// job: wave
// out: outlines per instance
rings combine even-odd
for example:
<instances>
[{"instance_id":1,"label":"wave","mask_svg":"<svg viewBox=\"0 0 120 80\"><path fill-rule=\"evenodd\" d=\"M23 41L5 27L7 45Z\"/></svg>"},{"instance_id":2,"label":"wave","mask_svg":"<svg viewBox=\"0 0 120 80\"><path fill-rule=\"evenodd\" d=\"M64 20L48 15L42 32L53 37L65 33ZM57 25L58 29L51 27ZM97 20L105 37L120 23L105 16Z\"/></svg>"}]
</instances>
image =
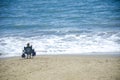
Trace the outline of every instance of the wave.
<instances>
[{"instance_id":1,"label":"wave","mask_svg":"<svg viewBox=\"0 0 120 80\"><path fill-rule=\"evenodd\" d=\"M86 31L82 30L84 31L68 31L64 32L56 31L58 32L53 31L45 33L47 32L42 32L41 31L42 35L35 35L30 37L20 36L13 36L1 37L0 40L0 50L1 56L9 57L10 56L20 56L22 54L22 50L23 48L28 42L32 44L38 55L45 54L64 54L98 54L96 53L100 52L104 53L105 52L109 54L109 52L120 52L120 32L98 32ZM63 35L60 35L61 34Z\"/></svg>"}]
</instances>

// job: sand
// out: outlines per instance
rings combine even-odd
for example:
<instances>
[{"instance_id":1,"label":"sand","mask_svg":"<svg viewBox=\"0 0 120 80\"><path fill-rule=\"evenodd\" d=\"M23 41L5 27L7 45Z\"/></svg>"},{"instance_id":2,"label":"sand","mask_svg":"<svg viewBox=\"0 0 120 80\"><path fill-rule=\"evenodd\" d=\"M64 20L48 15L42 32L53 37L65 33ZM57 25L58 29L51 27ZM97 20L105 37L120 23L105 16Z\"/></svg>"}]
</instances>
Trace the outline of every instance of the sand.
<instances>
[{"instance_id":1,"label":"sand","mask_svg":"<svg viewBox=\"0 0 120 80\"><path fill-rule=\"evenodd\" d=\"M120 80L120 57L102 56L38 56L32 59L22 59L19 57L3 59L0 59L0 80Z\"/></svg>"}]
</instances>

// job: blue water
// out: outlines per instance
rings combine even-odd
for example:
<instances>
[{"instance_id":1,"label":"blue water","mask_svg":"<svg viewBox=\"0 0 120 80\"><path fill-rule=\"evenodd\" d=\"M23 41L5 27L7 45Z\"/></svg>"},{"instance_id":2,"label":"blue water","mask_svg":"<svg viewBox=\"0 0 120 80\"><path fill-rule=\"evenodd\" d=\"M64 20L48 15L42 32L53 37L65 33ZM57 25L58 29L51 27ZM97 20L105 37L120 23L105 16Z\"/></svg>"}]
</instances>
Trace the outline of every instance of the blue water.
<instances>
[{"instance_id":1,"label":"blue water","mask_svg":"<svg viewBox=\"0 0 120 80\"><path fill-rule=\"evenodd\" d=\"M0 52L2 56L18 56L20 55L23 48L23 46L25 46L27 42L30 42L36 50L37 54L97 54L94 52L107 52L107 54L116 52L120 54L120 1L118 0L0 0Z\"/></svg>"}]
</instances>

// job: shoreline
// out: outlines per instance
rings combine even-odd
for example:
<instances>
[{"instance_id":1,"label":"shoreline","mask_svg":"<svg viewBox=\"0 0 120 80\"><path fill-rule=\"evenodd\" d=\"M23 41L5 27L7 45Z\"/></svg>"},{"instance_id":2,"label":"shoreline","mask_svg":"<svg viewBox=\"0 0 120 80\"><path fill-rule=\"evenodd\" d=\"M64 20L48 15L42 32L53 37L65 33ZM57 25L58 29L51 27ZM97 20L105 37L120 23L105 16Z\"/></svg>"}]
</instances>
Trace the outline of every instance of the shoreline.
<instances>
[{"instance_id":1,"label":"shoreline","mask_svg":"<svg viewBox=\"0 0 120 80\"><path fill-rule=\"evenodd\" d=\"M120 57L120 54L90 54L92 55L88 54L90 55L84 54L86 55L82 54L40 54L42 55L37 55L34 57L38 56L36 57L45 56L56 56L54 57L59 56L76 56L83 57L81 56L86 57ZM20 56L15 56L5 57L1 57L0 55L0 60L3 59L17 58L21 58L21 54Z\"/></svg>"}]
</instances>

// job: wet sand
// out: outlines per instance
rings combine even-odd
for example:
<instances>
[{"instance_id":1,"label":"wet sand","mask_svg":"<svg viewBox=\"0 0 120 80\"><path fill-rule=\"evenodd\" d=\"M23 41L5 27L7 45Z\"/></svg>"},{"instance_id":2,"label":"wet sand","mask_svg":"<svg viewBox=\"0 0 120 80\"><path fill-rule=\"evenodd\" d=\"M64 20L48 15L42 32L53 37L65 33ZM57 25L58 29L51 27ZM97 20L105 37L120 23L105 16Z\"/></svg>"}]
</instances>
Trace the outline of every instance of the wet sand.
<instances>
[{"instance_id":1,"label":"wet sand","mask_svg":"<svg viewBox=\"0 0 120 80\"><path fill-rule=\"evenodd\" d=\"M101 56L38 56L32 59L22 59L18 57L13 58L1 59L0 60L0 80L120 80L120 57L104 56L105 57Z\"/></svg>"}]
</instances>

